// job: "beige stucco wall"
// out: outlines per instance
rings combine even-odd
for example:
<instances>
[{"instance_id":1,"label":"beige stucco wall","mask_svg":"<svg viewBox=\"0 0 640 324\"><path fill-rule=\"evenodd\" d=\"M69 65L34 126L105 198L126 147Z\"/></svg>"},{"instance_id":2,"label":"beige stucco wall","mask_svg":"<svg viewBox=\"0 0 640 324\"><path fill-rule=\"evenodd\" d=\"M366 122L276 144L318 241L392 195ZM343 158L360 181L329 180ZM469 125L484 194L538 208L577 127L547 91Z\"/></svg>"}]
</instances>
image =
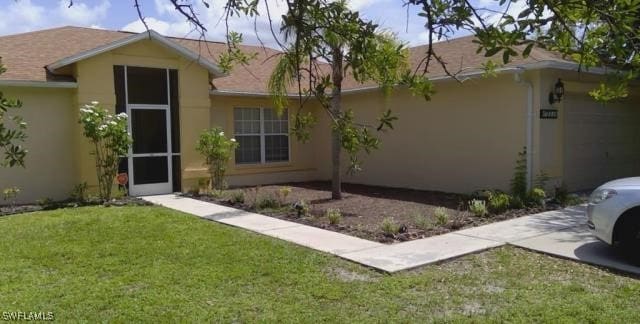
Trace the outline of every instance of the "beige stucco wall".
<instances>
[{"instance_id":1,"label":"beige stucco wall","mask_svg":"<svg viewBox=\"0 0 640 324\"><path fill-rule=\"evenodd\" d=\"M552 177L547 189L567 183L570 190L593 189L577 183L601 183L622 176L630 176L640 174L640 165L637 155L628 153L637 151L640 144L636 126L640 119L637 108L640 103L637 86L632 87L629 98L606 104L597 103L588 93L597 87L607 77L600 75L550 69L536 72L534 106L534 175L543 171ZM576 142L571 137L592 137L586 148L596 154L603 153L603 159L589 163L609 165L598 171L598 165L584 165L583 160L578 164L568 152ZM583 109L588 112L598 111L603 123L571 120L579 117L569 114L570 110L576 112ZM559 77L565 85L565 94L563 100L549 105L548 97ZM556 109L560 112L558 119L539 119L540 109ZM567 178L572 168L582 167L581 176L586 181L577 181ZM614 137L620 137L621 133L624 140L612 145L611 141L617 141ZM631 119L636 121L620 120L620 113L624 114L624 119ZM602 127L609 127L610 131L603 131ZM570 123L575 126L568 129ZM575 127L576 122L582 125ZM588 179L599 179L593 181Z\"/></svg>"},{"instance_id":2,"label":"beige stucco wall","mask_svg":"<svg viewBox=\"0 0 640 324\"><path fill-rule=\"evenodd\" d=\"M96 100L113 111L115 104L115 93L113 75L113 65L121 65L140 66L144 67L177 69L179 82L180 124L182 167L184 171L201 165L201 160L195 149L195 144L200 131L209 127L210 110L209 87L209 72L195 62L185 59L174 52L150 40L145 40L78 62L75 68L78 84L77 95L73 111L76 115L82 104ZM75 127L76 151L75 155L79 163L77 170L77 178L81 181L85 181L92 185L97 184L93 157L89 155L91 149L89 144L82 136L80 127ZM188 171L183 173L183 180L192 176Z\"/></svg>"},{"instance_id":3,"label":"beige stucco wall","mask_svg":"<svg viewBox=\"0 0 640 324\"><path fill-rule=\"evenodd\" d=\"M353 176L345 176L343 181L384 186L446 191L453 192L468 192L482 188L493 188L508 189L518 151L522 150L525 144L526 88L514 81L513 75L503 75L494 79L470 79L461 84L454 82L441 82L436 84L437 92L430 101L415 97L405 90L399 90L388 98L376 92L347 95L344 99L344 109L354 109L357 121L377 125L375 119L389 107L399 119L393 124L396 129L380 134L381 147L368 156L362 154L363 171ZM325 159L321 174L327 180L330 176L330 166ZM326 141L317 147L328 155L330 144ZM323 139L328 139L328 131Z\"/></svg>"},{"instance_id":4,"label":"beige stucco wall","mask_svg":"<svg viewBox=\"0 0 640 324\"><path fill-rule=\"evenodd\" d=\"M236 165L232 157L227 172L227 182L232 186L239 186L259 184L293 182L314 180L318 179L318 161L323 160L322 151L317 149L318 142L322 142L316 134L318 129L314 127L311 140L306 143L299 142L294 136L290 136L290 158L289 162L243 165ZM221 127L229 135L234 135L233 108L238 107L256 107L268 108L273 107L271 98L257 98L222 96L211 96L211 108L210 123L211 127ZM207 169L201 158L196 164L192 164L186 171L188 175L188 182L190 187L195 186L198 178L207 177ZM298 110L297 102L292 100L289 107L290 126L294 115ZM318 108L314 103L310 103L305 106L304 111L318 115Z\"/></svg>"},{"instance_id":5,"label":"beige stucco wall","mask_svg":"<svg viewBox=\"0 0 640 324\"><path fill-rule=\"evenodd\" d=\"M42 198L61 199L66 198L77 180L74 175L73 142L74 135L73 131L76 120L75 115L70 112L73 105L73 90L62 89L17 88L8 87L0 89L7 97L21 99L24 107L16 111L28 124L27 133L28 137L24 145L28 151L26 159L26 168L17 167L11 168L0 168L0 190L10 187L18 187L21 191L18 197L20 202L32 202ZM0 199L0 204L6 203Z\"/></svg>"}]
</instances>

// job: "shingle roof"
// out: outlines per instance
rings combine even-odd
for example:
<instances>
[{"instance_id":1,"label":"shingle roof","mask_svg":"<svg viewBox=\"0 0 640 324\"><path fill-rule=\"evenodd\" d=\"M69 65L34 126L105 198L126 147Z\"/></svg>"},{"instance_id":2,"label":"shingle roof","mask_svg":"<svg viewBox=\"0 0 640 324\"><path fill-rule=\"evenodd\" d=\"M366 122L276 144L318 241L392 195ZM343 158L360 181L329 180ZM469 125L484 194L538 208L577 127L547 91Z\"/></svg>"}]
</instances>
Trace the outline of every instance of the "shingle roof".
<instances>
[{"instance_id":1,"label":"shingle roof","mask_svg":"<svg viewBox=\"0 0 640 324\"><path fill-rule=\"evenodd\" d=\"M55 81L68 80L68 77L53 75L47 72L46 66L64 58L108 44L132 35L128 32L115 31L68 26L57 28L0 37L0 55L2 62L8 70L0 76L0 80L43 81ZM249 53L257 53L257 57L246 67L236 67L230 75L212 80L216 90L258 93L266 93L268 79L276 64L278 51L257 46L242 45L241 49ZM478 70L482 64L489 59L480 54L476 54L477 44L472 43L473 37L469 36L441 42L434 44L435 52L442 57L451 71L466 70ZM218 42L206 42L190 39L167 37L211 61L216 62L219 54L226 50L226 44ZM513 66L544 61L557 61L566 62L557 54L535 47L527 59L516 58L507 66ZM410 48L410 58L412 65L417 66L427 49L426 45ZM433 77L446 75L441 65L432 63L427 75ZM351 78L346 78L343 89L353 89L371 85L360 84Z\"/></svg>"}]
</instances>

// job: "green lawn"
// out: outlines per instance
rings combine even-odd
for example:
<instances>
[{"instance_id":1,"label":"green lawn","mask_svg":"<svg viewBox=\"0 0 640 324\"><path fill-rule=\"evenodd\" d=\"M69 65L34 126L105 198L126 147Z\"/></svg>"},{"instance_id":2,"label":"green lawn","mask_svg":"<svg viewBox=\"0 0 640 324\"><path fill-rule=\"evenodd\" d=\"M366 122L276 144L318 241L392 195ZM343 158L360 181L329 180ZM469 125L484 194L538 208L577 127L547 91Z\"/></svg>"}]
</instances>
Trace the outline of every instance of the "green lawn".
<instances>
[{"instance_id":1,"label":"green lawn","mask_svg":"<svg viewBox=\"0 0 640 324\"><path fill-rule=\"evenodd\" d=\"M451 321L552 321L629 323L640 321L640 281L610 273L588 266L507 247L396 275L384 275L340 259L277 240L239 230L159 207L91 207L0 217L0 320L3 312L54 312L56 320L108 321L131 322L172 321L357 322L446 320Z\"/></svg>"}]
</instances>

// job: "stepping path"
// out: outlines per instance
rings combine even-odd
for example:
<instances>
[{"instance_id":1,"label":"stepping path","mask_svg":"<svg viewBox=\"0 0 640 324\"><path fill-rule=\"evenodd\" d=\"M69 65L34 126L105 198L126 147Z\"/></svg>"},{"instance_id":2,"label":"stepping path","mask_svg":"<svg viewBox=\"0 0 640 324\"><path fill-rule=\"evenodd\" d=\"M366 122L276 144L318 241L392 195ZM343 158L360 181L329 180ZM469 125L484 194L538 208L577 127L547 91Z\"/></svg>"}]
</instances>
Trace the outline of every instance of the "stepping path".
<instances>
[{"instance_id":1,"label":"stepping path","mask_svg":"<svg viewBox=\"0 0 640 324\"><path fill-rule=\"evenodd\" d=\"M575 207L527 216L418 240L388 245L318 228L202 201L171 194L142 197L149 202L221 223L234 226L291 242L330 254L390 273L409 269L508 244L589 263L610 267L627 272L640 274L640 268L629 265L622 260L612 259L612 254L608 247L591 236L585 226L584 207ZM598 251L595 256L592 252L594 249Z\"/></svg>"}]
</instances>

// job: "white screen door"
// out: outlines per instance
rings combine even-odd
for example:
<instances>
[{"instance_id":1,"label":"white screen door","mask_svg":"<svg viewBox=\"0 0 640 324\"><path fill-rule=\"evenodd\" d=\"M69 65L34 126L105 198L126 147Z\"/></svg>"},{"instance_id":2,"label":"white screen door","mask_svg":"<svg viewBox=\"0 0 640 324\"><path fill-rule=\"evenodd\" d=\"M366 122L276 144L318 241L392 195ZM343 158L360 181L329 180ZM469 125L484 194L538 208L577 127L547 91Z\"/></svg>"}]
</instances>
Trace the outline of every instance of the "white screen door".
<instances>
[{"instance_id":1,"label":"white screen door","mask_svg":"<svg viewBox=\"0 0 640 324\"><path fill-rule=\"evenodd\" d=\"M129 151L128 159L129 181L129 193L134 196L143 195L164 194L172 192L172 162L170 101L169 96L169 71L166 69L146 68L126 66L125 71L126 95L127 101L126 108L129 119L129 129L133 139L133 143Z\"/></svg>"}]
</instances>

